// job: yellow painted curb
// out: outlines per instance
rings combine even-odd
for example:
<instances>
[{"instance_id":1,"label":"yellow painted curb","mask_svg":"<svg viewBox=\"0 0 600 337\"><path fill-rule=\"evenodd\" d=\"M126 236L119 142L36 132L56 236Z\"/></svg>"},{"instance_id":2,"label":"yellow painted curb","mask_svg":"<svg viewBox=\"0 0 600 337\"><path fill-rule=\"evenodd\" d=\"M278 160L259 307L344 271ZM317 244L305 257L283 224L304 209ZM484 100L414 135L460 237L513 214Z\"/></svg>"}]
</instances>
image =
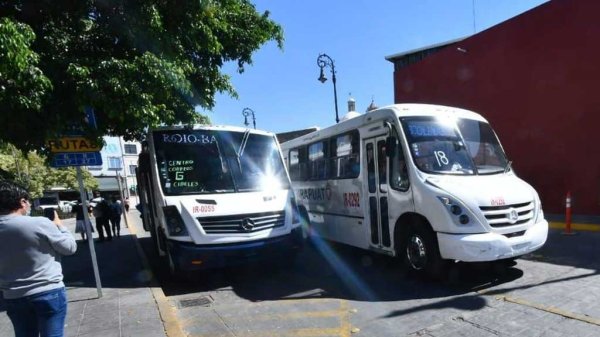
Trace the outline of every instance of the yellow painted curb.
<instances>
[{"instance_id":1,"label":"yellow painted curb","mask_svg":"<svg viewBox=\"0 0 600 337\"><path fill-rule=\"evenodd\" d=\"M132 222L128 229L134 237L135 245L142 263L143 267L150 277L150 288L153 296L158 306L160 316L166 333L168 337L185 337L187 336L182 329L176 315L175 308L170 303L158 283L151 269L148 261L138 240L137 233Z\"/></svg>"},{"instance_id":2,"label":"yellow painted curb","mask_svg":"<svg viewBox=\"0 0 600 337\"><path fill-rule=\"evenodd\" d=\"M600 231L600 224L588 224L572 223L571 226L571 230L574 231ZM564 222L549 222L549 227L553 229L563 229L563 231L566 227Z\"/></svg>"}]
</instances>

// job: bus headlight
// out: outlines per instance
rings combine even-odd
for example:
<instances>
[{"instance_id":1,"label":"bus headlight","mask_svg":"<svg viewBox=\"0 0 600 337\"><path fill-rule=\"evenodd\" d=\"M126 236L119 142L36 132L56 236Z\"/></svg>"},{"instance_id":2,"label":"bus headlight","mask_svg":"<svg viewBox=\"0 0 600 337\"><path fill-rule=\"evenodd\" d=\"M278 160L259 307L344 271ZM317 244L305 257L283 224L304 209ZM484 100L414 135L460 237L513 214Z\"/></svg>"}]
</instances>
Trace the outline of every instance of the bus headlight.
<instances>
[{"instance_id":1,"label":"bus headlight","mask_svg":"<svg viewBox=\"0 0 600 337\"><path fill-rule=\"evenodd\" d=\"M187 236L188 232L183 221L179 212L175 206L167 206L162 208L165 218L166 225L168 232L170 236Z\"/></svg>"},{"instance_id":2,"label":"bus headlight","mask_svg":"<svg viewBox=\"0 0 600 337\"><path fill-rule=\"evenodd\" d=\"M442 196L438 196L438 200L444 205L446 209L451 215L456 225L463 225L463 226L471 224L471 220L469 216L465 211L464 206L461 205L456 201L448 197Z\"/></svg>"}]
</instances>

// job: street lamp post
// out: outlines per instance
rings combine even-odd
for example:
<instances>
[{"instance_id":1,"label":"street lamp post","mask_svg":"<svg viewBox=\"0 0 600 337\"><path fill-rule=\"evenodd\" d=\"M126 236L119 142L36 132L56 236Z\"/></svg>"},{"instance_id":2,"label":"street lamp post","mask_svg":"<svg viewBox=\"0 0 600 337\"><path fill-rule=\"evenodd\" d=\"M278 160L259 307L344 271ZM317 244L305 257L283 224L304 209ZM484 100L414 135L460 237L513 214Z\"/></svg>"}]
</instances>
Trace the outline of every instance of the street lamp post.
<instances>
[{"instance_id":1,"label":"street lamp post","mask_svg":"<svg viewBox=\"0 0 600 337\"><path fill-rule=\"evenodd\" d=\"M244 117L244 123L246 126L247 127L249 126L248 117L250 115L252 115L252 120L254 129L256 129L256 124L255 113L252 109L248 108L244 108L242 112Z\"/></svg>"},{"instance_id":2,"label":"street lamp post","mask_svg":"<svg viewBox=\"0 0 600 337\"><path fill-rule=\"evenodd\" d=\"M334 90L334 98L336 118L336 123L339 123L338 107L337 100L336 78L336 74L334 62L328 55L323 53L318 56L317 60L317 64L320 68L320 75L318 79L323 84L327 79L324 73L324 69L327 65L330 67L332 75L332 79Z\"/></svg>"}]
</instances>

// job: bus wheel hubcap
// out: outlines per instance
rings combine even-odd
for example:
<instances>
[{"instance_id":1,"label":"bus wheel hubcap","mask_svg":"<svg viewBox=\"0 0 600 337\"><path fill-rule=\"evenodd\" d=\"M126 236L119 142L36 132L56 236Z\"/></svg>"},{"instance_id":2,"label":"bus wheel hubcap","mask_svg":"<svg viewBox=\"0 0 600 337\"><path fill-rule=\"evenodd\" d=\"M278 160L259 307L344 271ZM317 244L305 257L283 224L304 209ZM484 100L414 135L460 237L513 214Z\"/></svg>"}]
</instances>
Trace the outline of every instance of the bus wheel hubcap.
<instances>
[{"instance_id":1,"label":"bus wheel hubcap","mask_svg":"<svg viewBox=\"0 0 600 337\"><path fill-rule=\"evenodd\" d=\"M427 258L426 253L426 248L424 243L422 239L418 236L411 236L407 246L406 250L408 261L413 269L418 270L422 270L425 266Z\"/></svg>"}]
</instances>

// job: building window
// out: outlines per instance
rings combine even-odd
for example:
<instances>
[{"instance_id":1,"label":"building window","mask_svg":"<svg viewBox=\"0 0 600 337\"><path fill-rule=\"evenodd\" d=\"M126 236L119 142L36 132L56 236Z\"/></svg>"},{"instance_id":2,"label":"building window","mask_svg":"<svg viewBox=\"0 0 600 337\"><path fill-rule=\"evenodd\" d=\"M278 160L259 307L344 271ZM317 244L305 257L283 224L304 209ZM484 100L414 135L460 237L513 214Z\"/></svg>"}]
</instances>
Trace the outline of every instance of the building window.
<instances>
[{"instance_id":1,"label":"building window","mask_svg":"<svg viewBox=\"0 0 600 337\"><path fill-rule=\"evenodd\" d=\"M109 170L120 170L122 166L121 165L121 161L119 157L108 157L108 166Z\"/></svg>"},{"instance_id":2,"label":"building window","mask_svg":"<svg viewBox=\"0 0 600 337\"><path fill-rule=\"evenodd\" d=\"M136 173L137 165L129 165L129 175L135 175Z\"/></svg>"},{"instance_id":3,"label":"building window","mask_svg":"<svg viewBox=\"0 0 600 337\"><path fill-rule=\"evenodd\" d=\"M125 144L124 146L124 150L125 154L137 154L137 148L135 144Z\"/></svg>"}]
</instances>

